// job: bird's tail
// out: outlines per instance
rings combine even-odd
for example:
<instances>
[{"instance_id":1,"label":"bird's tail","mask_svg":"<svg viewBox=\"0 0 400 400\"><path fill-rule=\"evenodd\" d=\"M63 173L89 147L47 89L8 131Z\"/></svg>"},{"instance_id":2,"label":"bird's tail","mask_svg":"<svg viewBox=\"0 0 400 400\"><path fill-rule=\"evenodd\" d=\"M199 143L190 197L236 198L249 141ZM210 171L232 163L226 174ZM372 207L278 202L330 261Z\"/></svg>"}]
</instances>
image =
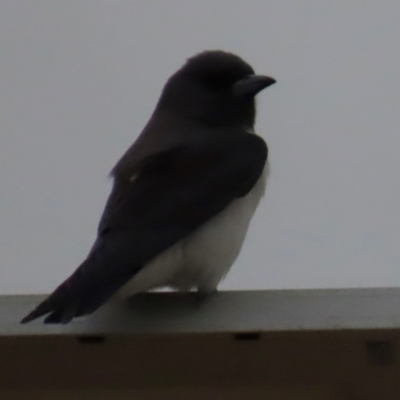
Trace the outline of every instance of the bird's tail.
<instances>
[{"instance_id":1,"label":"bird's tail","mask_svg":"<svg viewBox=\"0 0 400 400\"><path fill-rule=\"evenodd\" d=\"M50 313L44 322L47 323L68 323L72 318L78 314L80 301L73 296L69 288L70 282L73 278L73 275L64 282L48 297L37 306L37 307L21 320L21 323L24 324L43 316Z\"/></svg>"},{"instance_id":2,"label":"bird's tail","mask_svg":"<svg viewBox=\"0 0 400 400\"><path fill-rule=\"evenodd\" d=\"M52 296L41 302L37 307L21 320L21 323L24 324L30 322L47 314L52 313L43 321L46 323L68 323L77 313L77 308L78 304L76 302L69 305L67 307L59 308L56 307L53 301Z\"/></svg>"},{"instance_id":3,"label":"bird's tail","mask_svg":"<svg viewBox=\"0 0 400 400\"><path fill-rule=\"evenodd\" d=\"M45 318L44 323L60 323L65 324L71 321L72 318L89 314L96 310L120 287L122 282L112 282L108 281L106 285L101 280L100 282L91 276L90 271L93 267L96 268L94 259L87 258L79 267L68 279L58 286L52 294L42 302L31 312L21 320L22 325L49 313L49 315Z\"/></svg>"}]
</instances>

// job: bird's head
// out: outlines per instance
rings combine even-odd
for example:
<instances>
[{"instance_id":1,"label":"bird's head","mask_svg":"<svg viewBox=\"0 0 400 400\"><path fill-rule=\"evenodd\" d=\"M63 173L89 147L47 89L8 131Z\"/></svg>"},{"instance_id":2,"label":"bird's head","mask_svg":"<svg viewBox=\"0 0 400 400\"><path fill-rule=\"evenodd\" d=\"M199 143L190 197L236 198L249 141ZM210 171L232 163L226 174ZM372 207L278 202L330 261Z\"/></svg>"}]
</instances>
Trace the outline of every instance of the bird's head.
<instances>
[{"instance_id":1,"label":"bird's head","mask_svg":"<svg viewBox=\"0 0 400 400\"><path fill-rule=\"evenodd\" d=\"M239 125L253 126L255 117L255 97L260 91L276 82L273 78L262 75L255 75L253 68L239 57L231 53L220 51L206 51L188 59L181 69L176 72L168 81L165 86L158 105L158 109L166 109L169 113L180 112L181 116L196 120L204 124L218 126Z\"/></svg>"}]
</instances>

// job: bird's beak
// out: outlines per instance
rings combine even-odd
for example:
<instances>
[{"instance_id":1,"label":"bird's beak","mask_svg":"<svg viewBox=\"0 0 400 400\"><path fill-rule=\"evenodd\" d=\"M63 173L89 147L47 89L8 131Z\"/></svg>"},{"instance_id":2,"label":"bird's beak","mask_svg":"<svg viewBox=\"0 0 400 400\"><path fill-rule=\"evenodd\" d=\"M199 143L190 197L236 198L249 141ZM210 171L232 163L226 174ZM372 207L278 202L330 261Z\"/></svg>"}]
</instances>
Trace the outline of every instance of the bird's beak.
<instances>
[{"instance_id":1,"label":"bird's beak","mask_svg":"<svg viewBox=\"0 0 400 400\"><path fill-rule=\"evenodd\" d=\"M254 96L262 90L277 82L274 78L268 76L258 75L250 75L238 81L233 85L233 93L238 96Z\"/></svg>"}]
</instances>

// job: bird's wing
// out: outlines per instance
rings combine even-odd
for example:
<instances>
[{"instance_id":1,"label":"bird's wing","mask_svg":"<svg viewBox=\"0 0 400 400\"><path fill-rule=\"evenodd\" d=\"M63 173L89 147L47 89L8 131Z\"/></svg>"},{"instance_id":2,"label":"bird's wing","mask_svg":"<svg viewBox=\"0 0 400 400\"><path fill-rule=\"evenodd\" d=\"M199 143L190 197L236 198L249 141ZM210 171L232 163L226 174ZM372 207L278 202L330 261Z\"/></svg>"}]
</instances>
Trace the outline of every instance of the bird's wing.
<instances>
[{"instance_id":1,"label":"bird's wing","mask_svg":"<svg viewBox=\"0 0 400 400\"><path fill-rule=\"evenodd\" d=\"M69 322L73 317L93 312L144 266L148 261L192 232L208 220L228 206L234 199L246 195L260 177L267 158L267 148L265 142L258 136L246 133L242 135L233 135L221 141L200 145L185 145L144 158L136 176L123 182L117 182L108 202L99 227L98 237L88 257L74 273L63 283L42 303L21 322L27 322L40 316L50 313L44 322L63 323Z\"/></svg>"}]
</instances>

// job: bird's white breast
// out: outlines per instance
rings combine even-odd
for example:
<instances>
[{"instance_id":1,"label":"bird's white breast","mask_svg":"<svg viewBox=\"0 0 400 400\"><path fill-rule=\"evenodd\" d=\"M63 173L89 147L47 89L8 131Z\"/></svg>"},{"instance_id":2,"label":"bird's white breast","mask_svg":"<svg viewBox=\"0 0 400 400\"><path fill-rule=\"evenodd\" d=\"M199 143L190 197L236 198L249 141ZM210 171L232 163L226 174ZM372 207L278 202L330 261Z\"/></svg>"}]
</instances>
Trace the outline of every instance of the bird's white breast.
<instances>
[{"instance_id":1,"label":"bird's white breast","mask_svg":"<svg viewBox=\"0 0 400 400\"><path fill-rule=\"evenodd\" d=\"M265 190L268 167L268 163L256 184L246 196L236 199L223 211L210 220L190 235L165 251L152 260L126 284L121 288L117 295L125 297L154 288L169 286L179 290L188 290L195 287L204 293L209 293L215 290L219 282L226 274L236 259L240 251L252 217Z\"/></svg>"}]
</instances>

